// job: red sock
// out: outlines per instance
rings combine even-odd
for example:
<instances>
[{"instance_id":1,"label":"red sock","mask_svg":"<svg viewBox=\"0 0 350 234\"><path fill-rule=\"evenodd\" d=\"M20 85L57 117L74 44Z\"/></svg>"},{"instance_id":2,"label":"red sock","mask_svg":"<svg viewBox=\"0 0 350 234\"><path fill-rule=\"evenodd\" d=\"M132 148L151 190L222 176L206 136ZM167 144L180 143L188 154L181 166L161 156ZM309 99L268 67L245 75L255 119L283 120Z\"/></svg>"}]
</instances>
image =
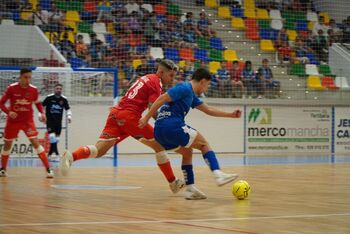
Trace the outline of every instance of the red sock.
<instances>
[{"instance_id":1,"label":"red sock","mask_svg":"<svg viewBox=\"0 0 350 234\"><path fill-rule=\"evenodd\" d=\"M75 161L88 158L90 156L90 152L91 153L89 148L85 146L81 146L72 153L74 161Z\"/></svg>"},{"instance_id":2,"label":"red sock","mask_svg":"<svg viewBox=\"0 0 350 234\"><path fill-rule=\"evenodd\" d=\"M9 155L1 155L1 169L2 167L5 171L7 167L8 158L9 160Z\"/></svg>"},{"instance_id":3,"label":"red sock","mask_svg":"<svg viewBox=\"0 0 350 234\"><path fill-rule=\"evenodd\" d=\"M169 161L167 162L162 164L158 164L159 167L162 172L166 178L169 183L173 182L175 180L175 176L172 169L170 162Z\"/></svg>"},{"instance_id":4,"label":"red sock","mask_svg":"<svg viewBox=\"0 0 350 234\"><path fill-rule=\"evenodd\" d=\"M46 169L49 169L50 167L48 159L46 152L43 152L39 154L38 155Z\"/></svg>"}]
</instances>

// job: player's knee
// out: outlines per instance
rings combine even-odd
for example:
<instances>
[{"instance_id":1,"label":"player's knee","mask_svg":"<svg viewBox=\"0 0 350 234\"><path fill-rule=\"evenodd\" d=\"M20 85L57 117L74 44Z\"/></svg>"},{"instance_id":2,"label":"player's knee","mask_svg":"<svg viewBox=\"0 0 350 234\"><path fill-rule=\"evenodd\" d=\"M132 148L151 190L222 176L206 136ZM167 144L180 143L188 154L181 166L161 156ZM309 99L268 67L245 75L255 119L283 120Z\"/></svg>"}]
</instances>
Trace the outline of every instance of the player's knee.
<instances>
[{"instance_id":1,"label":"player's knee","mask_svg":"<svg viewBox=\"0 0 350 234\"><path fill-rule=\"evenodd\" d=\"M156 155L156 159L158 164L163 164L169 161L169 159L166 152L164 151L159 151L161 152L157 152Z\"/></svg>"},{"instance_id":2,"label":"player's knee","mask_svg":"<svg viewBox=\"0 0 350 234\"><path fill-rule=\"evenodd\" d=\"M99 157L99 152L98 148L94 145L87 145L86 147L89 149L90 153L89 157L93 158L98 157Z\"/></svg>"}]
</instances>

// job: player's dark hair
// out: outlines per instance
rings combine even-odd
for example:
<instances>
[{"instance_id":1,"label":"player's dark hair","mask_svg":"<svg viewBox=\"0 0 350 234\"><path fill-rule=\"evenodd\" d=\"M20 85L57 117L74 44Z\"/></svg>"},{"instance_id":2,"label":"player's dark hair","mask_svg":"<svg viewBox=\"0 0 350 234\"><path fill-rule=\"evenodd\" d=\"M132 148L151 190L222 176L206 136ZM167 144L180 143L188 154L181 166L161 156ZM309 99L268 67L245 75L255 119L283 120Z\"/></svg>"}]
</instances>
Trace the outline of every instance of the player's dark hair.
<instances>
[{"instance_id":1,"label":"player's dark hair","mask_svg":"<svg viewBox=\"0 0 350 234\"><path fill-rule=\"evenodd\" d=\"M199 81L203 79L210 80L212 79L212 77L210 73L207 69L202 68L198 68L200 69L197 69L194 73L192 77L192 80Z\"/></svg>"},{"instance_id":2,"label":"player's dark hair","mask_svg":"<svg viewBox=\"0 0 350 234\"><path fill-rule=\"evenodd\" d=\"M178 71L178 67L173 61L166 59L164 59L160 61L159 64L160 65L168 69L169 70L174 71Z\"/></svg>"},{"instance_id":3,"label":"player's dark hair","mask_svg":"<svg viewBox=\"0 0 350 234\"><path fill-rule=\"evenodd\" d=\"M29 68L21 68L20 71L20 75L27 73L31 73L33 71Z\"/></svg>"},{"instance_id":4,"label":"player's dark hair","mask_svg":"<svg viewBox=\"0 0 350 234\"><path fill-rule=\"evenodd\" d=\"M62 87L64 86L60 83L58 83L54 85L54 88L59 87L57 86Z\"/></svg>"}]
</instances>

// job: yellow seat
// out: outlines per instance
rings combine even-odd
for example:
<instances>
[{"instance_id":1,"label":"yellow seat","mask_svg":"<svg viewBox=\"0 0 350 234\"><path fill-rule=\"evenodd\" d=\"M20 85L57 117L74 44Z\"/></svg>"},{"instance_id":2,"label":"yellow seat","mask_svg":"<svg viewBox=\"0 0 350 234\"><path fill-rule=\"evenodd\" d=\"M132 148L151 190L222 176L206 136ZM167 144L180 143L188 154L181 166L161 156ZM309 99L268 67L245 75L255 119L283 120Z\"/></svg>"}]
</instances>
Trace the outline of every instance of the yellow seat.
<instances>
[{"instance_id":1,"label":"yellow seat","mask_svg":"<svg viewBox=\"0 0 350 234\"><path fill-rule=\"evenodd\" d=\"M126 79L126 75L124 71L122 71L118 70L118 78L119 80L123 80Z\"/></svg>"},{"instance_id":2,"label":"yellow seat","mask_svg":"<svg viewBox=\"0 0 350 234\"><path fill-rule=\"evenodd\" d=\"M65 20L64 25L69 27L72 28L74 33L77 33L77 27L76 22L72 21L66 21Z\"/></svg>"},{"instance_id":3,"label":"yellow seat","mask_svg":"<svg viewBox=\"0 0 350 234\"><path fill-rule=\"evenodd\" d=\"M20 15L22 20L32 20L28 18L32 15L32 12L21 12L21 14Z\"/></svg>"},{"instance_id":4,"label":"yellow seat","mask_svg":"<svg viewBox=\"0 0 350 234\"><path fill-rule=\"evenodd\" d=\"M217 71L221 66L220 62L215 61L211 61L210 63L209 61L209 71L213 74L217 72Z\"/></svg>"},{"instance_id":5,"label":"yellow seat","mask_svg":"<svg viewBox=\"0 0 350 234\"><path fill-rule=\"evenodd\" d=\"M230 8L226 6L220 6L218 9L218 16L223 18L230 19L231 17L231 15Z\"/></svg>"},{"instance_id":6,"label":"yellow seat","mask_svg":"<svg viewBox=\"0 0 350 234\"><path fill-rule=\"evenodd\" d=\"M244 9L255 9L255 4L254 0L244 0L243 5Z\"/></svg>"},{"instance_id":7,"label":"yellow seat","mask_svg":"<svg viewBox=\"0 0 350 234\"><path fill-rule=\"evenodd\" d=\"M35 10L36 10L36 5L38 4L38 0L29 0L28 2L32 4L32 9Z\"/></svg>"},{"instance_id":8,"label":"yellow seat","mask_svg":"<svg viewBox=\"0 0 350 234\"><path fill-rule=\"evenodd\" d=\"M140 59L136 59L134 60L133 60L132 64L135 69L142 64L142 60Z\"/></svg>"},{"instance_id":9,"label":"yellow seat","mask_svg":"<svg viewBox=\"0 0 350 234\"><path fill-rule=\"evenodd\" d=\"M74 32L69 31L67 32L68 36L68 40L74 44L75 42L75 36ZM60 39L62 40L63 38L64 33L61 33Z\"/></svg>"},{"instance_id":10,"label":"yellow seat","mask_svg":"<svg viewBox=\"0 0 350 234\"><path fill-rule=\"evenodd\" d=\"M319 76L309 76L307 80L307 86L309 89L318 90L325 90L325 89L322 85L321 80Z\"/></svg>"},{"instance_id":11,"label":"yellow seat","mask_svg":"<svg viewBox=\"0 0 350 234\"><path fill-rule=\"evenodd\" d=\"M260 42L260 46L261 50L268 52L274 52L275 50L272 40L261 40Z\"/></svg>"},{"instance_id":12,"label":"yellow seat","mask_svg":"<svg viewBox=\"0 0 350 234\"><path fill-rule=\"evenodd\" d=\"M234 17L232 17L232 19L231 23L233 28L242 29L246 28L245 27L245 26L244 22L242 18Z\"/></svg>"},{"instance_id":13,"label":"yellow seat","mask_svg":"<svg viewBox=\"0 0 350 234\"><path fill-rule=\"evenodd\" d=\"M205 5L206 7L217 8L218 6L217 0L205 0Z\"/></svg>"},{"instance_id":14,"label":"yellow seat","mask_svg":"<svg viewBox=\"0 0 350 234\"><path fill-rule=\"evenodd\" d=\"M256 18L259 19L270 19L268 11L265 9L261 9L257 8L256 11Z\"/></svg>"},{"instance_id":15,"label":"yellow seat","mask_svg":"<svg viewBox=\"0 0 350 234\"><path fill-rule=\"evenodd\" d=\"M330 19L329 14L326 12L321 12L320 11L319 16L323 16L324 18L324 23L327 24L329 23Z\"/></svg>"},{"instance_id":16,"label":"yellow seat","mask_svg":"<svg viewBox=\"0 0 350 234\"><path fill-rule=\"evenodd\" d=\"M178 64L180 68L184 68L186 65L186 61L185 60L181 60L181 62L180 60Z\"/></svg>"},{"instance_id":17,"label":"yellow seat","mask_svg":"<svg viewBox=\"0 0 350 234\"><path fill-rule=\"evenodd\" d=\"M233 61L238 60L237 58L237 54L235 50L224 50L224 60L229 61Z\"/></svg>"},{"instance_id":18,"label":"yellow seat","mask_svg":"<svg viewBox=\"0 0 350 234\"><path fill-rule=\"evenodd\" d=\"M256 14L255 9L245 9L244 12L244 16L248 18L252 18L255 19L256 18Z\"/></svg>"},{"instance_id":19,"label":"yellow seat","mask_svg":"<svg viewBox=\"0 0 350 234\"><path fill-rule=\"evenodd\" d=\"M290 41L295 41L295 40L297 36L297 32L294 30L286 30L286 34L287 34Z\"/></svg>"},{"instance_id":20,"label":"yellow seat","mask_svg":"<svg viewBox=\"0 0 350 234\"><path fill-rule=\"evenodd\" d=\"M110 33L115 34L116 32L114 26L114 24L112 23L107 23L107 31Z\"/></svg>"},{"instance_id":21,"label":"yellow seat","mask_svg":"<svg viewBox=\"0 0 350 234\"><path fill-rule=\"evenodd\" d=\"M67 11L66 16L66 21L71 21L78 22L80 21L80 17L78 12L76 11Z\"/></svg>"}]
</instances>

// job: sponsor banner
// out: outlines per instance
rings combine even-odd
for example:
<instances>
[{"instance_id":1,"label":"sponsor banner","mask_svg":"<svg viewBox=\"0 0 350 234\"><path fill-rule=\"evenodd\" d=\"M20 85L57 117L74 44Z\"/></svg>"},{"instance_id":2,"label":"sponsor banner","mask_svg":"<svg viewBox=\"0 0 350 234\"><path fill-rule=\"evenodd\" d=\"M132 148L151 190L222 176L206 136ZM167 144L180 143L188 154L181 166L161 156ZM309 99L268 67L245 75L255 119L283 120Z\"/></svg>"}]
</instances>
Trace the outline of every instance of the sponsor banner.
<instances>
[{"instance_id":1,"label":"sponsor banner","mask_svg":"<svg viewBox=\"0 0 350 234\"><path fill-rule=\"evenodd\" d=\"M262 153L305 152L311 153L316 152L331 153L332 125L332 109L325 107L296 107L290 108L288 107L248 106L246 110L246 153Z\"/></svg>"},{"instance_id":2,"label":"sponsor banner","mask_svg":"<svg viewBox=\"0 0 350 234\"><path fill-rule=\"evenodd\" d=\"M350 109L346 107L336 107L335 109L334 130L334 147L335 153L349 153L350 151Z\"/></svg>"}]
</instances>

